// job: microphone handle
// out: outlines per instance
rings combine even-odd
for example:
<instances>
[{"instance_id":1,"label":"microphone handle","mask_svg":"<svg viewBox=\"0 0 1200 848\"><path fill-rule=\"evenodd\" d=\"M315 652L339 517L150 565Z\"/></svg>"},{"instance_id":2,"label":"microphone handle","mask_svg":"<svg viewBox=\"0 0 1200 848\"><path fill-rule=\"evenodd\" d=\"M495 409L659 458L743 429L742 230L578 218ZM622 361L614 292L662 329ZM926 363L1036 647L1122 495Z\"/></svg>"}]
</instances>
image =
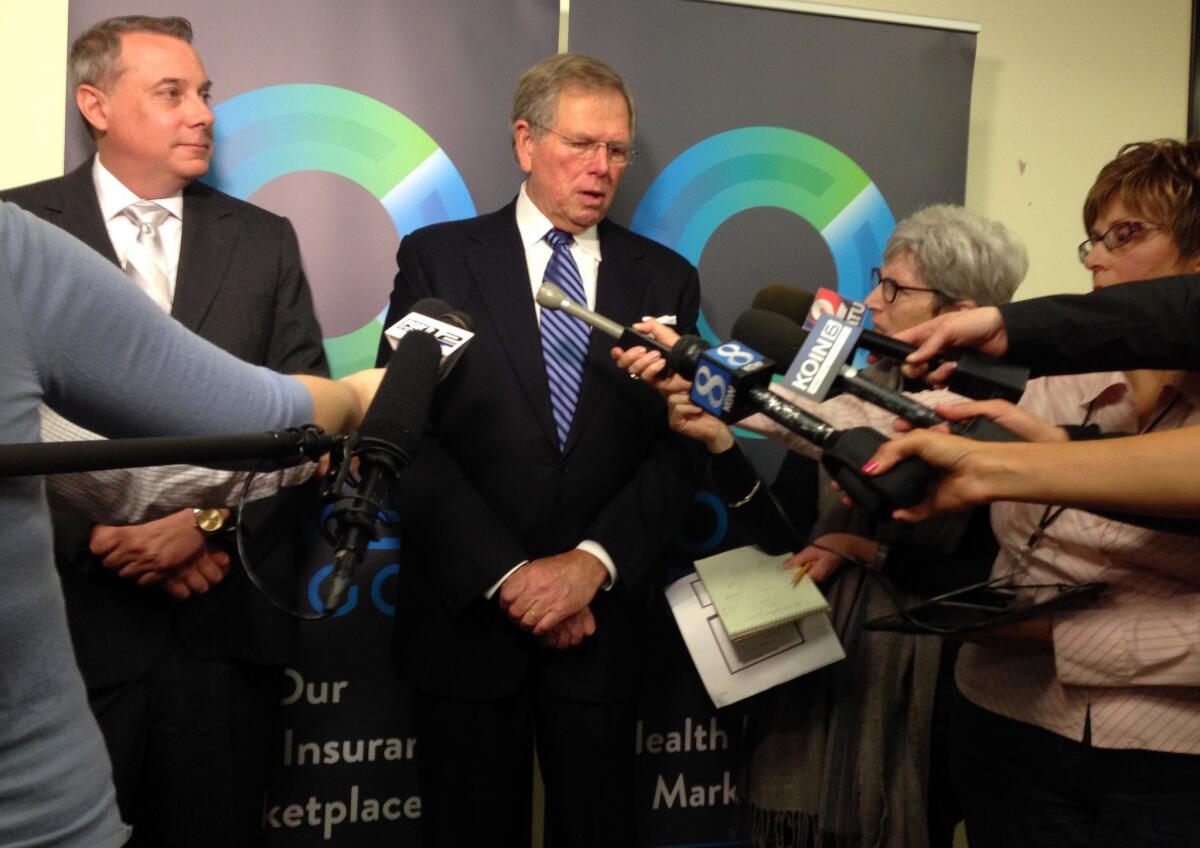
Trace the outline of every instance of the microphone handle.
<instances>
[{"instance_id":1,"label":"microphone handle","mask_svg":"<svg viewBox=\"0 0 1200 848\"><path fill-rule=\"evenodd\" d=\"M285 466L297 463L306 457L315 459L332 448L335 438L312 426L300 429L236 435L115 439L102 439L78 442L36 443L0 445L0 477L25 476L176 464L219 466L228 468L262 459L272 459Z\"/></svg>"},{"instance_id":2,"label":"microphone handle","mask_svg":"<svg viewBox=\"0 0 1200 848\"><path fill-rule=\"evenodd\" d=\"M948 422L931 408L901 393L879 385L863 377L852 368L843 367L840 377L841 385L847 392L895 414L918 427L932 427ZM950 423L949 432L979 441L1000 442L1022 442L1026 440L984 416Z\"/></svg>"},{"instance_id":3,"label":"microphone handle","mask_svg":"<svg viewBox=\"0 0 1200 848\"><path fill-rule=\"evenodd\" d=\"M914 457L907 458L882 475L866 476L860 469L888 439L870 427L859 427L841 432L762 387L753 387L748 392L754 406L776 422L823 449L821 461L832 477L855 502L872 514L882 518L887 517L894 508L912 505L922 500L933 471L924 461Z\"/></svg>"},{"instance_id":4,"label":"microphone handle","mask_svg":"<svg viewBox=\"0 0 1200 848\"><path fill-rule=\"evenodd\" d=\"M984 416L977 416L973 418L955 422L949 428L951 433L978 441L997 442L1025 442L1026 440Z\"/></svg>"},{"instance_id":5,"label":"microphone handle","mask_svg":"<svg viewBox=\"0 0 1200 848\"><path fill-rule=\"evenodd\" d=\"M640 333L628 327L621 327L621 333L618 338L618 345L625 349L637 346L645 347L649 350L654 350L659 352L667 363L667 369L663 372L662 376L669 374L670 364L668 358L673 348L660 342L652 336Z\"/></svg>"},{"instance_id":6,"label":"microphone handle","mask_svg":"<svg viewBox=\"0 0 1200 848\"><path fill-rule=\"evenodd\" d=\"M880 519L887 519L893 509L918 503L924 498L927 487L933 475L933 468L917 457L906 458L884 474L873 476L864 475L860 469L888 439L882 434L869 427L857 427L836 433L822 453L821 462L831 476L855 503Z\"/></svg>"},{"instance_id":7,"label":"microphone handle","mask_svg":"<svg viewBox=\"0 0 1200 848\"><path fill-rule=\"evenodd\" d=\"M890 412L920 427L933 427L946 421L932 409L897 391L883 387L862 376L856 370L844 365L839 374L840 384L848 393Z\"/></svg>"},{"instance_id":8,"label":"microphone handle","mask_svg":"<svg viewBox=\"0 0 1200 848\"><path fill-rule=\"evenodd\" d=\"M859 338L858 347L864 348L870 352L884 357L903 362L908 355L916 350L915 346L898 340L892 337L870 330L864 330ZM940 356L935 356L930 362L930 368L936 368L946 360Z\"/></svg>"},{"instance_id":9,"label":"microphone handle","mask_svg":"<svg viewBox=\"0 0 1200 848\"><path fill-rule=\"evenodd\" d=\"M355 572L365 557L370 542L377 538L376 523L381 505L380 500L389 482L397 477L397 469L394 458L385 456L360 457L360 463L364 466L354 505L338 516L337 547L334 558L334 567L325 596L325 611L330 614L342 606L352 584Z\"/></svg>"},{"instance_id":10,"label":"microphone handle","mask_svg":"<svg viewBox=\"0 0 1200 848\"><path fill-rule=\"evenodd\" d=\"M824 447L837 432L827 423L761 386L754 386L747 390L747 394L751 400L750 407L761 412L790 431L819 447Z\"/></svg>"}]
</instances>

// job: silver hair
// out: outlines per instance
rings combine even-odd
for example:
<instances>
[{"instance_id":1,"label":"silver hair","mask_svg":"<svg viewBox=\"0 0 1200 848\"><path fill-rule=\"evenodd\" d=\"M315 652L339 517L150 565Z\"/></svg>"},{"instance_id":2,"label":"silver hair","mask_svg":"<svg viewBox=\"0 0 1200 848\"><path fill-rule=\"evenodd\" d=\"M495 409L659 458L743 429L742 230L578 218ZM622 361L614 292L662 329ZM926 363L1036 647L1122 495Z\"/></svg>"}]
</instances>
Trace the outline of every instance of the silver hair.
<instances>
[{"instance_id":1,"label":"silver hair","mask_svg":"<svg viewBox=\"0 0 1200 848\"><path fill-rule=\"evenodd\" d=\"M636 112L632 96L622 77L603 61L583 54L573 53L559 53L541 60L523 73L517 83L514 91L510 125L522 119L532 125L534 134L540 137L544 132L543 128L552 127L555 121L559 95L566 90L579 90L587 92L609 90L619 93L625 101L629 117L629 131L632 139L636 126ZM515 149L515 134L512 141Z\"/></svg>"},{"instance_id":2,"label":"silver hair","mask_svg":"<svg viewBox=\"0 0 1200 848\"><path fill-rule=\"evenodd\" d=\"M971 300L981 307L1008 303L1028 270L1028 254L1022 242L1002 224L979 215L961 206L938 204L923 208L898 223L886 245L883 256L885 263L906 252L916 261L926 285L942 294L944 303Z\"/></svg>"}]
</instances>

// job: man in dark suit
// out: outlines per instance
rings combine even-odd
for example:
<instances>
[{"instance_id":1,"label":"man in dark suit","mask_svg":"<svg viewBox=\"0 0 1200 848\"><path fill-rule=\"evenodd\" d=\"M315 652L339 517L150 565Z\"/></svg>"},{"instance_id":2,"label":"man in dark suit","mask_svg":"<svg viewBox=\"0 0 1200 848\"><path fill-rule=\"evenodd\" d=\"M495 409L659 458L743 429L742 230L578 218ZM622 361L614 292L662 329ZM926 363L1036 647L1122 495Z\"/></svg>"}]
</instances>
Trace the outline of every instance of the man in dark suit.
<instances>
[{"instance_id":1,"label":"man in dark suit","mask_svg":"<svg viewBox=\"0 0 1200 848\"><path fill-rule=\"evenodd\" d=\"M422 297L438 297L474 317L476 337L434 398L431 443L393 490L402 516L404 557L398 588L395 652L399 672L416 693L425 843L438 846L529 844L533 740L546 787L547 846L633 846L633 717L647 614L659 585L659 551L675 531L694 488L694 455L666 429L665 410L656 394L615 368L609 354L613 340L535 304L534 292L544 279L578 286L577 298L624 325L651 316L676 315L682 332L693 330L700 305L696 270L674 252L603 219L633 152L634 110L624 82L610 67L590 57L563 53L536 64L517 83L512 116L514 154L527 177L515 202L490 215L421 229L403 238L387 326Z\"/></svg>"},{"instance_id":2,"label":"man in dark suit","mask_svg":"<svg viewBox=\"0 0 1200 848\"><path fill-rule=\"evenodd\" d=\"M259 819L278 713L282 666L294 641L291 623L262 600L238 569L229 570L228 535L211 532L229 513L188 509L163 519L130 527L93 527L63 514L56 518L56 547L76 653L111 755L122 816L135 827L132 845L243 845L261 842ZM97 157L66 176L5 192L4 197L70 232L134 276L143 289L185 326L246 361L286 372L328 372L294 231L287 220L192 181L206 174L212 150L209 80L191 43L191 25L182 18L131 17L106 20L80 36L70 51L78 107L97 146ZM290 573L297 558L296 503L286 494L252 506L240 518L251 540L251 555L260 571ZM160 246L151 271L131 270L145 232ZM148 201L162 219L149 224L133 216L133 204ZM214 589L180 604L153 584L158 580L178 597ZM141 583L120 578L141 574Z\"/></svg>"}]
</instances>

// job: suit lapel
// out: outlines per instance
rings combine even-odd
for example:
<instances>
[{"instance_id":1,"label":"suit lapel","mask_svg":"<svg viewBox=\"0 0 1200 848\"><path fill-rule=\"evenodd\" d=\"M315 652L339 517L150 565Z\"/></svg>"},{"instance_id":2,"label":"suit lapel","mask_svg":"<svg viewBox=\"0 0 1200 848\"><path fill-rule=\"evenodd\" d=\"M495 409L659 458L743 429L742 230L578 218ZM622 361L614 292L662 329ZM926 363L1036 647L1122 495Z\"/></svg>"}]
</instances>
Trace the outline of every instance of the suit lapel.
<instances>
[{"instance_id":1,"label":"suit lapel","mask_svg":"<svg viewBox=\"0 0 1200 848\"><path fill-rule=\"evenodd\" d=\"M62 192L46 199L43 204L46 213L44 217L65 231L75 236L115 265L119 263L105 225L91 175L92 159L82 165L64 177L60 184Z\"/></svg>"},{"instance_id":2,"label":"suit lapel","mask_svg":"<svg viewBox=\"0 0 1200 848\"><path fill-rule=\"evenodd\" d=\"M466 259L474 284L484 303L498 340L545 436L557 448L557 439L550 402L550 397L527 265L516 220L514 203L479 221L479 226L469 237L470 242Z\"/></svg>"},{"instance_id":3,"label":"suit lapel","mask_svg":"<svg viewBox=\"0 0 1200 848\"><path fill-rule=\"evenodd\" d=\"M236 217L233 208L203 184L193 184L184 190L183 229L175 291L171 315L190 330L197 331L222 286L237 242Z\"/></svg>"},{"instance_id":4,"label":"suit lapel","mask_svg":"<svg viewBox=\"0 0 1200 848\"><path fill-rule=\"evenodd\" d=\"M644 283L638 276L638 261L641 255L632 253L626 240L606 222L600 224L601 258L597 279L596 312L628 326L641 317L638 310L644 299ZM589 348L580 395L571 429L564 452L569 453L590 423L617 374L609 352L617 341L605 334L593 329L590 336Z\"/></svg>"}]
</instances>

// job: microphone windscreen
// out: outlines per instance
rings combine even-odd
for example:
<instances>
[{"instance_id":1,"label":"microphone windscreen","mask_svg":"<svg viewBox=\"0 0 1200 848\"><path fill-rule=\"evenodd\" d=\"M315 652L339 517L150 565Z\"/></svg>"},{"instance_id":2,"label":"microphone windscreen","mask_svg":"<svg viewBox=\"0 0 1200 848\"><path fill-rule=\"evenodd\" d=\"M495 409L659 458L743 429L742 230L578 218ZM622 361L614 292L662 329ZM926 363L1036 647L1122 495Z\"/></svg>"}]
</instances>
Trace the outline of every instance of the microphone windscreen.
<instances>
[{"instance_id":1,"label":"microphone windscreen","mask_svg":"<svg viewBox=\"0 0 1200 848\"><path fill-rule=\"evenodd\" d=\"M709 343L700 337L693 335L682 335L667 354L666 358L669 368L689 378L693 377L701 353L710 347Z\"/></svg>"},{"instance_id":2,"label":"microphone windscreen","mask_svg":"<svg viewBox=\"0 0 1200 848\"><path fill-rule=\"evenodd\" d=\"M415 302L408 312L421 315L451 324L469 332L473 329L472 320L465 312L455 309L447 302L437 298L425 298Z\"/></svg>"},{"instance_id":3,"label":"microphone windscreen","mask_svg":"<svg viewBox=\"0 0 1200 848\"><path fill-rule=\"evenodd\" d=\"M360 430L361 437L390 442L406 453L411 453L420 441L437 381L441 356L441 347L434 337L426 333L410 332L400 338L373 400L364 417Z\"/></svg>"},{"instance_id":4,"label":"microphone windscreen","mask_svg":"<svg viewBox=\"0 0 1200 848\"><path fill-rule=\"evenodd\" d=\"M776 312L753 307L743 312L735 322L731 331L731 336L775 362L774 368L777 373L785 373L807 338L808 332L799 324Z\"/></svg>"},{"instance_id":5,"label":"microphone windscreen","mask_svg":"<svg viewBox=\"0 0 1200 848\"><path fill-rule=\"evenodd\" d=\"M414 303L408 310L409 314L415 313L429 318L433 318L439 320L444 320L443 316L453 311L453 307L447 302L437 298L424 298Z\"/></svg>"},{"instance_id":6,"label":"microphone windscreen","mask_svg":"<svg viewBox=\"0 0 1200 848\"><path fill-rule=\"evenodd\" d=\"M800 325L805 325L815 299L815 294L799 287L781 284L773 284L764 287L757 293L752 303L752 308L780 314ZM736 337L744 341L750 341Z\"/></svg>"},{"instance_id":7,"label":"microphone windscreen","mask_svg":"<svg viewBox=\"0 0 1200 848\"><path fill-rule=\"evenodd\" d=\"M441 320L454 325L464 330L469 331L473 331L473 321L467 313L459 310L451 309L442 316Z\"/></svg>"}]
</instances>

